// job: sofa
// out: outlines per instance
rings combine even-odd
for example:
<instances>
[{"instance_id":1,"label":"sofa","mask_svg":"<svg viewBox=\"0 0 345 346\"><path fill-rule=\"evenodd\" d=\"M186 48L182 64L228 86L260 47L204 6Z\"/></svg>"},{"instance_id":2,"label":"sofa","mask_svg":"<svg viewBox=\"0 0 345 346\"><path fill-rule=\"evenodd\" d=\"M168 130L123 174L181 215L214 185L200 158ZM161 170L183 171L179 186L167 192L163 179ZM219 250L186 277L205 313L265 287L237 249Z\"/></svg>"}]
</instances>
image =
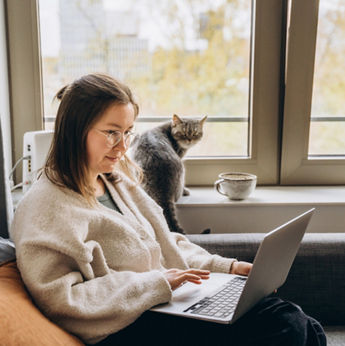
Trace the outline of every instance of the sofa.
<instances>
[{"instance_id":1,"label":"sofa","mask_svg":"<svg viewBox=\"0 0 345 346\"><path fill-rule=\"evenodd\" d=\"M304 311L317 319L325 326L329 345L334 346L345 345L345 234L333 233L307 233L304 238L285 284L279 289L277 294L285 299L294 301L302 307ZM20 274L16 266L14 245L8 237L8 227L11 221L12 210L10 193L6 183L0 127L0 322L0 345L9 346L42 345L46 346L55 345L84 345L79 339L63 330L43 315L35 305L21 279ZM256 252L264 234L212 234L188 235L189 239L213 253L229 257L236 257L240 260L253 261Z\"/></svg>"},{"instance_id":2,"label":"sofa","mask_svg":"<svg viewBox=\"0 0 345 346\"><path fill-rule=\"evenodd\" d=\"M345 346L345 238L342 234L332 233L310 233L305 235L296 258L285 283L278 291L278 295L283 298L298 303L305 312L319 320L325 328L329 346ZM0 237L0 319L2 327L0 331L0 345L9 346L34 345L84 345L79 339L69 334L47 319L36 307L22 281L15 262L15 253L12 243ZM245 234L229 234L189 235L190 240L205 248L212 253L216 253L225 256L234 256L241 260L252 261L264 234L252 233Z\"/></svg>"}]
</instances>

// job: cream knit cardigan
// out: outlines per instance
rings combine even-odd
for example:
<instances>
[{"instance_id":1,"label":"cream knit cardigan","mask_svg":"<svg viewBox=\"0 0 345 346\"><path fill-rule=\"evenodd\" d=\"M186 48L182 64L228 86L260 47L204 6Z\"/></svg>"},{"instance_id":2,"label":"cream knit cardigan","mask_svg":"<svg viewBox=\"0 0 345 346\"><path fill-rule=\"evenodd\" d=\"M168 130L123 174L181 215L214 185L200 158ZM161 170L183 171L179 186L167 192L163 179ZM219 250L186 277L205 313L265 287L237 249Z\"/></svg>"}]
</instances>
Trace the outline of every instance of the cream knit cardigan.
<instances>
[{"instance_id":1,"label":"cream knit cardigan","mask_svg":"<svg viewBox=\"0 0 345 346\"><path fill-rule=\"evenodd\" d=\"M112 196L118 205L123 215L104 206L98 202L95 207L90 207L80 195L71 190L53 185L43 174L27 193L18 206L11 228L11 234L16 246L17 263L24 282L39 308L53 321L88 343L95 343L131 324L144 312L157 304L167 302L171 299L171 287L162 272L168 268L201 268L219 272L228 272L233 259L226 259L216 255L210 255L207 251L192 243L183 235L170 232L161 209L140 187L133 184L127 177L123 176L121 182L113 184L102 177Z\"/></svg>"}]
</instances>

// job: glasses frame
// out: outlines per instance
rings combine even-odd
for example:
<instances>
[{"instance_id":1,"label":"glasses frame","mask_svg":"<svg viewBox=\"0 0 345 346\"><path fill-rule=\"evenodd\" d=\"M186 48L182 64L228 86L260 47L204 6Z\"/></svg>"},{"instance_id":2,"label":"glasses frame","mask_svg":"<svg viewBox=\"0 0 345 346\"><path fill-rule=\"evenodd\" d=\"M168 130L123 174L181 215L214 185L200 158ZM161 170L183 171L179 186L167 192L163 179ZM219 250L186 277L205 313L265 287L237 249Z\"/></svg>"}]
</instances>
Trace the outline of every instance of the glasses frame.
<instances>
[{"instance_id":1,"label":"glasses frame","mask_svg":"<svg viewBox=\"0 0 345 346\"><path fill-rule=\"evenodd\" d=\"M106 137L107 141L107 145L111 148L117 146L124 138L124 142L126 145L127 148L135 136L135 132L131 131L122 132L118 130L102 130L95 128L94 128L96 131L102 134Z\"/></svg>"}]
</instances>

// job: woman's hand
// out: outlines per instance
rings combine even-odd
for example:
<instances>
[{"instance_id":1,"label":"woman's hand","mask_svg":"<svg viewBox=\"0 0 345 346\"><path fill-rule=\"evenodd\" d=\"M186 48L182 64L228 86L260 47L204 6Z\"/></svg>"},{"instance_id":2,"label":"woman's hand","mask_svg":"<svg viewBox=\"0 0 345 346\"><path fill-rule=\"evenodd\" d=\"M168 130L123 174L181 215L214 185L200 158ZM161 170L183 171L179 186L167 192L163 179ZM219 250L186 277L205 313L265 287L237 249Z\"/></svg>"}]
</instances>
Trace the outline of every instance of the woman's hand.
<instances>
[{"instance_id":1,"label":"woman's hand","mask_svg":"<svg viewBox=\"0 0 345 346\"><path fill-rule=\"evenodd\" d=\"M229 274L234 274L248 276L249 273L252 267L252 263L250 263L242 261L234 261L231 266Z\"/></svg>"},{"instance_id":2,"label":"woman's hand","mask_svg":"<svg viewBox=\"0 0 345 346\"><path fill-rule=\"evenodd\" d=\"M183 270L175 269L170 269L166 271L165 270L164 274L170 285L172 290L174 290L187 281L197 284L201 284L201 280L204 280L209 278L210 271L206 270L194 269Z\"/></svg>"}]
</instances>

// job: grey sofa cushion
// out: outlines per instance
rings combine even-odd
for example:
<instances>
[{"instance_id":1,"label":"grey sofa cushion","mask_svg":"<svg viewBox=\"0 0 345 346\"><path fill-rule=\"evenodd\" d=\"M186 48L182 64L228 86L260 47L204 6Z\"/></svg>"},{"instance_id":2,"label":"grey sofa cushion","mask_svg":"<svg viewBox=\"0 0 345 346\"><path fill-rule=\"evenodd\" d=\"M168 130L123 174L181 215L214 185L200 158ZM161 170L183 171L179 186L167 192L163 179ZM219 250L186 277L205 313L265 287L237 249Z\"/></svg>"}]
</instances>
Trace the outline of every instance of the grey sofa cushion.
<instances>
[{"instance_id":1,"label":"grey sofa cushion","mask_svg":"<svg viewBox=\"0 0 345 346\"><path fill-rule=\"evenodd\" d=\"M341 346L345 345L345 326L325 326L324 329L326 333L327 339L327 345L330 346Z\"/></svg>"},{"instance_id":2,"label":"grey sofa cushion","mask_svg":"<svg viewBox=\"0 0 345 346\"><path fill-rule=\"evenodd\" d=\"M14 244L11 240L0 237L0 265L4 263L15 259L15 248Z\"/></svg>"},{"instance_id":3,"label":"grey sofa cushion","mask_svg":"<svg viewBox=\"0 0 345 346\"><path fill-rule=\"evenodd\" d=\"M337 325L343 325L345 320L345 235L341 233L307 233L304 238L292 267L285 283L278 291L279 296L285 299L293 301L302 307L305 312L319 320L322 324ZM216 253L226 257L235 257L241 260L252 262L254 258L259 245L265 234L222 234L200 235L189 235L190 240L205 248L212 253Z\"/></svg>"}]
</instances>

